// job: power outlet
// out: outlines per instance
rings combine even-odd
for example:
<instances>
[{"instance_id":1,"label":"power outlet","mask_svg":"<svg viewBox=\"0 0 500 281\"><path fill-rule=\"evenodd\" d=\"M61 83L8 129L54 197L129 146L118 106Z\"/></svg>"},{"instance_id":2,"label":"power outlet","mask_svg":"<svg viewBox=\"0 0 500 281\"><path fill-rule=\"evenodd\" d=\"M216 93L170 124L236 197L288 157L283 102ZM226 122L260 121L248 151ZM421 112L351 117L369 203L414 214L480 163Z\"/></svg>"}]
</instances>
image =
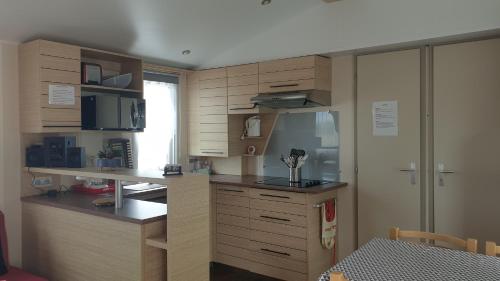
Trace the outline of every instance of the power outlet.
<instances>
[{"instance_id":1,"label":"power outlet","mask_svg":"<svg viewBox=\"0 0 500 281\"><path fill-rule=\"evenodd\" d=\"M32 185L35 187L40 188L47 188L52 187L52 177L50 176L35 176L32 181Z\"/></svg>"}]
</instances>

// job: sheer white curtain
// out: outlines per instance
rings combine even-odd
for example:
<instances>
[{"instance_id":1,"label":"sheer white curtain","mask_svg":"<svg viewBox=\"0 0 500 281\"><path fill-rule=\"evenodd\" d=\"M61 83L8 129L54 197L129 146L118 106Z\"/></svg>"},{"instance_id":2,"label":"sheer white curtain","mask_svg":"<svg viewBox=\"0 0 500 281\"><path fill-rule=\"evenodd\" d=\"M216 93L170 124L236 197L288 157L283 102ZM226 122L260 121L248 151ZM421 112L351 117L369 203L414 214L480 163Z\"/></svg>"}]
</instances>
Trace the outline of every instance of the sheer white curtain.
<instances>
[{"instance_id":1,"label":"sheer white curtain","mask_svg":"<svg viewBox=\"0 0 500 281\"><path fill-rule=\"evenodd\" d=\"M146 128L143 133L136 134L136 140L138 152L138 169L163 169L165 164L170 164L177 163L177 113L178 109L177 102L178 85L170 83L153 81L144 81L144 95L146 102Z\"/></svg>"}]
</instances>

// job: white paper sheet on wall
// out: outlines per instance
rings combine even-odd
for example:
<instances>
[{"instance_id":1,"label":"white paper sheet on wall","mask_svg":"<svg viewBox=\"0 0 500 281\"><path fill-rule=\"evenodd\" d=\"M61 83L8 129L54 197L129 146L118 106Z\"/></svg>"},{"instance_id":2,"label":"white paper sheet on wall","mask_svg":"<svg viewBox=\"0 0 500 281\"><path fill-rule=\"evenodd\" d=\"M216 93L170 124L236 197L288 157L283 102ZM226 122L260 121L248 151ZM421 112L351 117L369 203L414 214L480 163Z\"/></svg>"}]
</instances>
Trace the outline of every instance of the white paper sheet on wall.
<instances>
[{"instance_id":1,"label":"white paper sheet on wall","mask_svg":"<svg viewBox=\"0 0 500 281\"><path fill-rule=\"evenodd\" d=\"M373 132L373 136L398 136L398 101L381 101L379 102L373 102L372 108Z\"/></svg>"},{"instance_id":2,"label":"white paper sheet on wall","mask_svg":"<svg viewBox=\"0 0 500 281\"><path fill-rule=\"evenodd\" d=\"M75 88L74 86L66 85L58 85L50 84L49 87L49 104L52 105L75 105Z\"/></svg>"}]
</instances>

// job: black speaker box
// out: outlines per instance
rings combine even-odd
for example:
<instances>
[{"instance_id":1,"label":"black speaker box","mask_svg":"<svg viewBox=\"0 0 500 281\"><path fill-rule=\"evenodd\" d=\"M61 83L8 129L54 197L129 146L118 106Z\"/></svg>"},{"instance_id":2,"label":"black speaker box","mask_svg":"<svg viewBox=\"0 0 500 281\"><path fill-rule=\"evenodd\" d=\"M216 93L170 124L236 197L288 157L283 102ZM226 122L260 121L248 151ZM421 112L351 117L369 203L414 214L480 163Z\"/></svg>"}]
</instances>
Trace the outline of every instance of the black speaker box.
<instances>
[{"instance_id":1,"label":"black speaker box","mask_svg":"<svg viewBox=\"0 0 500 281\"><path fill-rule=\"evenodd\" d=\"M84 168L86 165L86 159L85 148L83 147L73 147L67 149L67 167L70 168Z\"/></svg>"},{"instance_id":2,"label":"black speaker box","mask_svg":"<svg viewBox=\"0 0 500 281\"><path fill-rule=\"evenodd\" d=\"M25 158L27 168L28 167L45 167L44 149L42 145L33 145L27 148L26 149L26 153Z\"/></svg>"},{"instance_id":3,"label":"black speaker box","mask_svg":"<svg viewBox=\"0 0 500 281\"><path fill-rule=\"evenodd\" d=\"M44 137L44 153L45 163L47 167L67 167L67 152L68 148L76 147L76 137L72 136L64 136L60 137Z\"/></svg>"}]
</instances>

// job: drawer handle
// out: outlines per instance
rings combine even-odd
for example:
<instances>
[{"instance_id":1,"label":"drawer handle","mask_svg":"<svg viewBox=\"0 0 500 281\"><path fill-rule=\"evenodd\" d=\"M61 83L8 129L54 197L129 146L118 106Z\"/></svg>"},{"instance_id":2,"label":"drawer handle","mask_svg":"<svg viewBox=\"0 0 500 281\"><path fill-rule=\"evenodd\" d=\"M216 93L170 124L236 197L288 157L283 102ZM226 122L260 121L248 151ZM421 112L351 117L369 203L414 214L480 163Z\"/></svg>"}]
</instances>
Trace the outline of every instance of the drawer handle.
<instances>
[{"instance_id":1,"label":"drawer handle","mask_svg":"<svg viewBox=\"0 0 500 281\"><path fill-rule=\"evenodd\" d=\"M241 190L236 190L221 188L223 189L218 189L222 191L233 192L237 192L242 193L245 191Z\"/></svg>"},{"instance_id":2,"label":"drawer handle","mask_svg":"<svg viewBox=\"0 0 500 281\"><path fill-rule=\"evenodd\" d=\"M275 195L265 194L260 194L260 196L269 197L277 198L290 199L290 197L286 196Z\"/></svg>"},{"instance_id":3,"label":"drawer handle","mask_svg":"<svg viewBox=\"0 0 500 281\"><path fill-rule=\"evenodd\" d=\"M290 87L295 87L300 85L297 83L292 83L294 84L290 84L274 85L270 85L270 88L275 88Z\"/></svg>"},{"instance_id":4,"label":"drawer handle","mask_svg":"<svg viewBox=\"0 0 500 281\"><path fill-rule=\"evenodd\" d=\"M279 218L270 216L262 215L260 215L261 218L270 219L282 221L290 222L290 219Z\"/></svg>"},{"instance_id":5,"label":"drawer handle","mask_svg":"<svg viewBox=\"0 0 500 281\"><path fill-rule=\"evenodd\" d=\"M207 154L220 154L221 155L225 153L221 152L215 152L207 151L203 151L200 153Z\"/></svg>"},{"instance_id":6,"label":"drawer handle","mask_svg":"<svg viewBox=\"0 0 500 281\"><path fill-rule=\"evenodd\" d=\"M266 252L277 254L285 256L290 256L290 254L288 253L283 252L275 251L269 249L263 248L262 248L259 250Z\"/></svg>"}]
</instances>

